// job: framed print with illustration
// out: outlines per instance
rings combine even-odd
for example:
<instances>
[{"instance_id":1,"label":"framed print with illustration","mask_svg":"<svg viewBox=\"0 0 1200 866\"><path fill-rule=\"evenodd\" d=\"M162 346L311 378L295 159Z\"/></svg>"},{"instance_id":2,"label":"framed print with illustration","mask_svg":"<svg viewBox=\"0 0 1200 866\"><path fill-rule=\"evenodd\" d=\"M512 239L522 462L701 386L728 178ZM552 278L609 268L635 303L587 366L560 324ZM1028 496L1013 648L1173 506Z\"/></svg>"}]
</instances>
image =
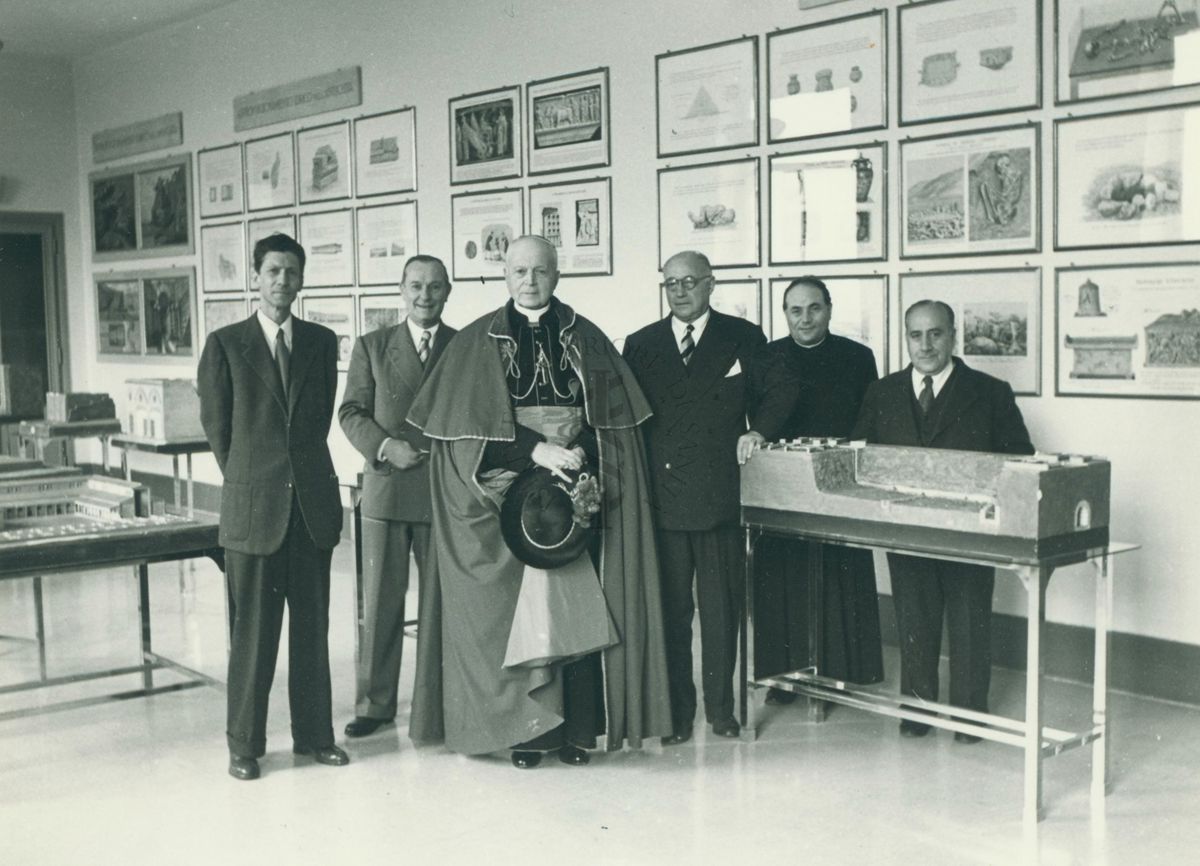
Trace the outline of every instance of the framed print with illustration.
<instances>
[{"instance_id":1,"label":"framed print with illustration","mask_svg":"<svg viewBox=\"0 0 1200 866\"><path fill-rule=\"evenodd\" d=\"M293 135L290 131L276 135L247 141L244 146L247 210L252 211L294 206L296 202L296 177Z\"/></svg>"},{"instance_id":2,"label":"framed print with illustration","mask_svg":"<svg viewBox=\"0 0 1200 866\"><path fill-rule=\"evenodd\" d=\"M406 301L401 293L395 292L384 294L363 294L358 297L359 313L359 335L363 336L377 329L391 327L399 324L406 318L408 310Z\"/></svg>"},{"instance_id":3,"label":"framed print with illustration","mask_svg":"<svg viewBox=\"0 0 1200 866\"><path fill-rule=\"evenodd\" d=\"M304 320L327 327L337 335L338 350L337 369L344 372L348 371L354 342L356 338L355 330L354 299L352 295L321 296L300 294L300 315Z\"/></svg>"},{"instance_id":4,"label":"framed print with illustration","mask_svg":"<svg viewBox=\"0 0 1200 866\"><path fill-rule=\"evenodd\" d=\"M356 221L358 285L399 285L405 262L418 251L417 206L415 200L397 203L360 207L355 212Z\"/></svg>"},{"instance_id":5,"label":"framed print with illustration","mask_svg":"<svg viewBox=\"0 0 1200 866\"><path fill-rule=\"evenodd\" d=\"M884 128L888 123L887 100L887 10L883 10L772 33L767 35L767 66L768 144L819 136Z\"/></svg>"},{"instance_id":6,"label":"framed print with illustration","mask_svg":"<svg viewBox=\"0 0 1200 866\"><path fill-rule=\"evenodd\" d=\"M1040 124L913 140L901 141L901 258L987 254L1040 251L1041 241Z\"/></svg>"},{"instance_id":7,"label":"framed print with illustration","mask_svg":"<svg viewBox=\"0 0 1200 866\"><path fill-rule=\"evenodd\" d=\"M204 299L204 335L205 339L214 331L222 327L242 321L249 316L249 307L246 297L234 298Z\"/></svg>"},{"instance_id":8,"label":"framed print with illustration","mask_svg":"<svg viewBox=\"0 0 1200 866\"><path fill-rule=\"evenodd\" d=\"M236 143L224 147L200 150L197 154L197 165L200 217L204 218L242 213L244 209L243 165L242 146Z\"/></svg>"},{"instance_id":9,"label":"framed print with illustration","mask_svg":"<svg viewBox=\"0 0 1200 866\"><path fill-rule=\"evenodd\" d=\"M248 286L246 265L245 230L241 222L201 226L202 293L246 291Z\"/></svg>"},{"instance_id":10,"label":"framed print with illustration","mask_svg":"<svg viewBox=\"0 0 1200 866\"><path fill-rule=\"evenodd\" d=\"M248 220L246 226L247 240L246 238L247 277L252 279L254 274L253 261L253 254L254 248L258 241L276 233L284 234L295 239L297 238L296 219L291 213L282 215Z\"/></svg>"},{"instance_id":11,"label":"framed print with illustration","mask_svg":"<svg viewBox=\"0 0 1200 866\"><path fill-rule=\"evenodd\" d=\"M1200 21L1195 0L1055 0L1056 83L1055 100L1058 104L1129 94L1152 92L1200 83L1200 66L1194 60L1200 52Z\"/></svg>"},{"instance_id":12,"label":"framed print with illustration","mask_svg":"<svg viewBox=\"0 0 1200 866\"><path fill-rule=\"evenodd\" d=\"M758 267L761 261L759 215L759 159L750 158L732 161L658 170L659 238L659 266L678 251L692 250L705 254L713 267Z\"/></svg>"},{"instance_id":13,"label":"framed print with illustration","mask_svg":"<svg viewBox=\"0 0 1200 866\"><path fill-rule=\"evenodd\" d=\"M1041 108L1041 0L930 0L898 7L899 121L901 125Z\"/></svg>"},{"instance_id":14,"label":"framed print with illustration","mask_svg":"<svg viewBox=\"0 0 1200 866\"><path fill-rule=\"evenodd\" d=\"M1008 382L1018 395L1040 395L1041 297L1041 268L904 274L900 276L899 321L897 331L903 364L909 363L902 312L919 300L941 300L953 308L957 333L954 353L972 367Z\"/></svg>"},{"instance_id":15,"label":"framed print with illustration","mask_svg":"<svg viewBox=\"0 0 1200 866\"><path fill-rule=\"evenodd\" d=\"M612 275L611 198L611 181L608 177L580 181L533 186L529 190L529 208L531 231L546 238L557 248L560 274L567 276Z\"/></svg>"},{"instance_id":16,"label":"framed print with illustration","mask_svg":"<svg viewBox=\"0 0 1200 866\"><path fill-rule=\"evenodd\" d=\"M449 100L449 116L451 151L450 183L455 185L520 176L522 172L521 157L522 150L521 87L517 85L459 97Z\"/></svg>"},{"instance_id":17,"label":"framed print with illustration","mask_svg":"<svg viewBox=\"0 0 1200 866\"><path fill-rule=\"evenodd\" d=\"M881 143L849 148L778 155L769 158L769 210L770 218L769 259L771 265L816 262L883 260L886 256L886 206L887 172L886 145Z\"/></svg>"},{"instance_id":18,"label":"framed print with illustration","mask_svg":"<svg viewBox=\"0 0 1200 866\"><path fill-rule=\"evenodd\" d=\"M95 275L97 310L97 343L99 358L110 360L114 357L190 361L195 360L195 271L191 267Z\"/></svg>"},{"instance_id":19,"label":"framed print with illustration","mask_svg":"<svg viewBox=\"0 0 1200 866\"><path fill-rule=\"evenodd\" d=\"M725 314L749 321L761 327L764 325L763 319L761 279L748 279L716 280L709 300L711 308ZM665 318L670 312L665 290L660 288L660 315Z\"/></svg>"},{"instance_id":20,"label":"framed print with illustration","mask_svg":"<svg viewBox=\"0 0 1200 866\"><path fill-rule=\"evenodd\" d=\"M190 153L152 161L94 172L89 175L92 222L92 259L97 262L138 258L189 255L194 253L191 192L192 186Z\"/></svg>"},{"instance_id":21,"label":"framed print with illustration","mask_svg":"<svg viewBox=\"0 0 1200 866\"><path fill-rule=\"evenodd\" d=\"M607 67L594 70L531 82L526 87L528 130L528 171L530 175L610 165L609 78Z\"/></svg>"},{"instance_id":22,"label":"framed print with illustration","mask_svg":"<svg viewBox=\"0 0 1200 866\"><path fill-rule=\"evenodd\" d=\"M504 258L510 242L524 233L524 197L521 189L512 188L476 193L462 193L451 196L451 224L453 259L453 279L503 279Z\"/></svg>"},{"instance_id":23,"label":"framed print with illustration","mask_svg":"<svg viewBox=\"0 0 1200 866\"><path fill-rule=\"evenodd\" d=\"M725 42L656 55L657 153L658 158L744 146L756 146L759 142L758 104L758 36L750 36Z\"/></svg>"},{"instance_id":24,"label":"framed print with illustration","mask_svg":"<svg viewBox=\"0 0 1200 866\"><path fill-rule=\"evenodd\" d=\"M879 376L886 375L888 368L888 292L889 278L885 275L854 275L821 278L829 291L831 300L830 332L866 345L873 351ZM789 324L783 307L786 290L796 277L771 279L770 286L770 328L768 334L770 341L789 336Z\"/></svg>"},{"instance_id":25,"label":"framed print with illustration","mask_svg":"<svg viewBox=\"0 0 1200 866\"><path fill-rule=\"evenodd\" d=\"M415 191L417 187L416 177L415 108L411 107L354 119L355 171L355 194L360 197Z\"/></svg>"},{"instance_id":26,"label":"framed print with illustration","mask_svg":"<svg viewBox=\"0 0 1200 866\"><path fill-rule=\"evenodd\" d=\"M349 208L332 211L301 214L299 221L299 241L304 247L307 257L304 276L304 287L334 287L355 285L354 261L354 222L353 213Z\"/></svg>"},{"instance_id":27,"label":"framed print with illustration","mask_svg":"<svg viewBox=\"0 0 1200 866\"><path fill-rule=\"evenodd\" d=\"M347 120L335 123L299 130L296 135L298 157L297 161L301 204L348 198L351 192L351 168L350 129Z\"/></svg>"},{"instance_id":28,"label":"framed print with illustration","mask_svg":"<svg viewBox=\"0 0 1200 866\"><path fill-rule=\"evenodd\" d=\"M1163 263L1060 268L1056 273L1056 395L1200 399L1200 262Z\"/></svg>"},{"instance_id":29,"label":"framed print with illustration","mask_svg":"<svg viewBox=\"0 0 1200 866\"><path fill-rule=\"evenodd\" d=\"M1080 249L1189 243L1200 241L1200 200L1194 192L1200 179L1200 162L1196 158L1200 128L1200 103L1179 106L1055 120L1055 249Z\"/></svg>"}]
</instances>

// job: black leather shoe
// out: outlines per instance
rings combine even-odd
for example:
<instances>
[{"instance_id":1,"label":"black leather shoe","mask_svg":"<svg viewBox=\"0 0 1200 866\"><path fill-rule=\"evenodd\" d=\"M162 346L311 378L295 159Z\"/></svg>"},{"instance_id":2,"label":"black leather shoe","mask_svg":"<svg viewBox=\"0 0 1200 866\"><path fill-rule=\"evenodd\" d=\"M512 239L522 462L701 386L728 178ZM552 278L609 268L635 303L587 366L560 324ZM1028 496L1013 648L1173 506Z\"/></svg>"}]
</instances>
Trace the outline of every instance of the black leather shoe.
<instances>
[{"instance_id":1,"label":"black leather shoe","mask_svg":"<svg viewBox=\"0 0 1200 866\"><path fill-rule=\"evenodd\" d=\"M347 753L336 745L332 745L316 748L298 745L294 745L293 753L297 755L310 756L318 763L331 766L343 766L349 763L350 759Z\"/></svg>"},{"instance_id":2,"label":"black leather shoe","mask_svg":"<svg viewBox=\"0 0 1200 866\"><path fill-rule=\"evenodd\" d=\"M345 726L345 735L352 738L359 738L367 736L373 733L381 727L392 723L394 719L384 719L360 716L357 716Z\"/></svg>"},{"instance_id":3,"label":"black leather shoe","mask_svg":"<svg viewBox=\"0 0 1200 866\"><path fill-rule=\"evenodd\" d=\"M512 752L511 759L513 766L519 769L532 769L537 767L541 762L543 756L541 752L516 750Z\"/></svg>"},{"instance_id":4,"label":"black leather shoe","mask_svg":"<svg viewBox=\"0 0 1200 866\"><path fill-rule=\"evenodd\" d=\"M712 731L719 736L730 738L736 738L740 736L741 729L739 724L732 716L712 722Z\"/></svg>"},{"instance_id":5,"label":"black leather shoe","mask_svg":"<svg viewBox=\"0 0 1200 866\"><path fill-rule=\"evenodd\" d=\"M587 751L574 745L568 744L560 749L558 753L559 760L566 764L578 766L588 765L591 757Z\"/></svg>"},{"instance_id":6,"label":"black leather shoe","mask_svg":"<svg viewBox=\"0 0 1200 866\"><path fill-rule=\"evenodd\" d=\"M931 731L931 726L926 724L905 719L900 722L900 732L901 736L911 738L918 738L926 736Z\"/></svg>"},{"instance_id":7,"label":"black leather shoe","mask_svg":"<svg viewBox=\"0 0 1200 866\"><path fill-rule=\"evenodd\" d=\"M258 779L260 776L260 770L259 765L256 759L251 757L242 757L231 755L228 770L229 774L236 779L245 781Z\"/></svg>"},{"instance_id":8,"label":"black leather shoe","mask_svg":"<svg viewBox=\"0 0 1200 866\"><path fill-rule=\"evenodd\" d=\"M690 724L679 728L671 735L662 737L660 741L663 746L671 746L685 743L691 739L693 734L693 726Z\"/></svg>"},{"instance_id":9,"label":"black leather shoe","mask_svg":"<svg viewBox=\"0 0 1200 866\"><path fill-rule=\"evenodd\" d=\"M780 706L792 704L798 696L797 694L786 690L774 688L769 688L765 702L766 704Z\"/></svg>"},{"instance_id":10,"label":"black leather shoe","mask_svg":"<svg viewBox=\"0 0 1200 866\"><path fill-rule=\"evenodd\" d=\"M961 731L959 732L955 732L954 739L956 742L968 745L979 743L982 739L982 737L966 733Z\"/></svg>"}]
</instances>

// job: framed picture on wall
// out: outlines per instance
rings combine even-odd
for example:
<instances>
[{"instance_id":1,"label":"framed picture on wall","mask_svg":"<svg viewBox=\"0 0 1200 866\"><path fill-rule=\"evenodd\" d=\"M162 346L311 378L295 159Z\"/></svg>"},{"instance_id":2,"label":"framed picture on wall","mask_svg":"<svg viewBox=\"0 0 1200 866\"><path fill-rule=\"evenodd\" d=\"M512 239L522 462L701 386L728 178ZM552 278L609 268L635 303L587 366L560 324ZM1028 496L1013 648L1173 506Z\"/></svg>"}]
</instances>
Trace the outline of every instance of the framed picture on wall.
<instances>
[{"instance_id":1,"label":"framed picture on wall","mask_svg":"<svg viewBox=\"0 0 1200 866\"><path fill-rule=\"evenodd\" d=\"M126 356L139 357L143 355L144 338L143 334L141 284L137 274L111 273L95 277L97 311L96 332L99 357L103 360L107 356Z\"/></svg>"},{"instance_id":2,"label":"framed picture on wall","mask_svg":"<svg viewBox=\"0 0 1200 866\"><path fill-rule=\"evenodd\" d=\"M247 299L243 297L230 298L205 299L203 307L204 313L204 339L214 331L222 327L242 321L250 315Z\"/></svg>"},{"instance_id":3,"label":"framed picture on wall","mask_svg":"<svg viewBox=\"0 0 1200 866\"><path fill-rule=\"evenodd\" d=\"M296 204L296 176L293 135L290 131L271 136L247 141L244 146L247 210L253 211L292 206Z\"/></svg>"},{"instance_id":4,"label":"framed picture on wall","mask_svg":"<svg viewBox=\"0 0 1200 866\"><path fill-rule=\"evenodd\" d=\"M197 154L198 192L200 217L205 218L243 213L244 207L244 174L242 148L240 144L237 143L213 149L201 149Z\"/></svg>"},{"instance_id":5,"label":"framed picture on wall","mask_svg":"<svg viewBox=\"0 0 1200 866\"><path fill-rule=\"evenodd\" d=\"M1040 124L1025 125L963 134L902 141L900 147L901 176L901 258L971 255L1040 251L1041 242Z\"/></svg>"},{"instance_id":6,"label":"framed picture on wall","mask_svg":"<svg viewBox=\"0 0 1200 866\"><path fill-rule=\"evenodd\" d=\"M355 210L357 246L358 285L398 285L402 277L404 265L408 258L418 252L417 204L414 200L389 204L360 207Z\"/></svg>"},{"instance_id":7,"label":"framed picture on wall","mask_svg":"<svg viewBox=\"0 0 1200 866\"><path fill-rule=\"evenodd\" d=\"M351 195L351 155L349 122L343 121L299 130L296 136L300 204L347 198Z\"/></svg>"},{"instance_id":8,"label":"framed picture on wall","mask_svg":"<svg viewBox=\"0 0 1200 866\"><path fill-rule=\"evenodd\" d=\"M253 254L254 248L258 241L273 234L280 233L296 239L297 235L296 226L296 217L292 214L285 214L276 216L247 220L247 243L246 247L247 265L246 272L247 278L252 280L254 274L253 261Z\"/></svg>"},{"instance_id":9,"label":"framed picture on wall","mask_svg":"<svg viewBox=\"0 0 1200 866\"><path fill-rule=\"evenodd\" d=\"M715 280L713 290L710 296L710 307L716 311L752 322L761 327L764 323L763 318L761 280L748 278L746 279ZM660 288L660 316L665 317L671 312L665 290Z\"/></svg>"},{"instance_id":10,"label":"framed picture on wall","mask_svg":"<svg viewBox=\"0 0 1200 866\"><path fill-rule=\"evenodd\" d=\"M360 197L415 191L417 187L416 170L415 108L411 107L357 118L354 122L355 178L355 194Z\"/></svg>"},{"instance_id":11,"label":"framed picture on wall","mask_svg":"<svg viewBox=\"0 0 1200 866\"><path fill-rule=\"evenodd\" d=\"M830 332L866 345L872 350L880 377L889 371L888 355L888 292L889 278L885 275L850 275L821 278L829 291L831 300ZM799 274L789 277L772 279L770 283L770 314L769 339L774 340L789 336L789 322L783 307L786 289Z\"/></svg>"},{"instance_id":12,"label":"framed picture on wall","mask_svg":"<svg viewBox=\"0 0 1200 866\"><path fill-rule=\"evenodd\" d=\"M1200 183L1200 163L1196 158L1195 131L1200 123L1200 103L1055 120L1055 249L1080 249L1192 243L1200 240L1200 225L1195 202L1185 198L1184 192Z\"/></svg>"},{"instance_id":13,"label":"framed picture on wall","mask_svg":"<svg viewBox=\"0 0 1200 866\"><path fill-rule=\"evenodd\" d=\"M355 284L354 259L354 214L349 208L332 211L300 214L299 224L300 242L304 247L307 255L303 284L307 287L329 287L350 286Z\"/></svg>"},{"instance_id":14,"label":"framed picture on wall","mask_svg":"<svg viewBox=\"0 0 1200 866\"><path fill-rule=\"evenodd\" d=\"M972 367L1008 382L1019 396L1041 394L1040 373L1041 319L1041 268L1020 268L1016 269L946 272L901 275L897 334L903 365L908 362L902 312L919 300L941 300L954 310L957 335L954 353Z\"/></svg>"},{"instance_id":15,"label":"framed picture on wall","mask_svg":"<svg viewBox=\"0 0 1200 866\"><path fill-rule=\"evenodd\" d=\"M767 37L767 69L768 143L777 143L819 136L884 128L888 123L887 96L887 10L882 10L771 33Z\"/></svg>"},{"instance_id":16,"label":"framed picture on wall","mask_svg":"<svg viewBox=\"0 0 1200 866\"><path fill-rule=\"evenodd\" d=\"M526 87L528 170L530 175L610 165L609 76L607 67L584 72L530 82Z\"/></svg>"},{"instance_id":17,"label":"framed picture on wall","mask_svg":"<svg viewBox=\"0 0 1200 866\"><path fill-rule=\"evenodd\" d=\"M194 267L100 274L95 275L97 310L96 326L98 353L101 360L145 358L194 362L196 355L195 346L196 308Z\"/></svg>"},{"instance_id":18,"label":"framed picture on wall","mask_svg":"<svg viewBox=\"0 0 1200 866\"><path fill-rule=\"evenodd\" d=\"M757 146L759 141L758 104L758 36L749 36L724 42L656 55L657 153L659 158L745 146Z\"/></svg>"},{"instance_id":19,"label":"framed picture on wall","mask_svg":"<svg viewBox=\"0 0 1200 866\"><path fill-rule=\"evenodd\" d=\"M475 193L462 193L451 196L452 267L454 280L477 279L483 280L503 278L504 259L509 243L524 233L524 197L521 189L512 188Z\"/></svg>"},{"instance_id":20,"label":"framed picture on wall","mask_svg":"<svg viewBox=\"0 0 1200 866\"><path fill-rule=\"evenodd\" d=\"M848 148L777 155L769 159L769 211L770 217L769 260L772 265L820 262L882 260L886 257L887 224L886 220L887 160L886 144L880 143Z\"/></svg>"},{"instance_id":21,"label":"framed picture on wall","mask_svg":"<svg viewBox=\"0 0 1200 866\"><path fill-rule=\"evenodd\" d=\"M93 235L92 240L92 259L99 262L136 258L189 255L193 253L191 154L182 154L152 161L95 172L89 175Z\"/></svg>"},{"instance_id":22,"label":"framed picture on wall","mask_svg":"<svg viewBox=\"0 0 1200 866\"><path fill-rule=\"evenodd\" d=\"M359 336L365 335L377 329L398 325L406 318L408 311L407 304L403 296L398 291L393 293L369 294L360 295L358 299L359 311Z\"/></svg>"},{"instance_id":23,"label":"framed picture on wall","mask_svg":"<svg viewBox=\"0 0 1200 866\"><path fill-rule=\"evenodd\" d=\"M241 222L201 226L202 291L206 293L246 291L248 286L246 265L245 230Z\"/></svg>"},{"instance_id":24,"label":"framed picture on wall","mask_svg":"<svg viewBox=\"0 0 1200 866\"><path fill-rule=\"evenodd\" d=\"M529 208L531 231L544 237L557 247L560 274L566 276L612 275L612 235L611 180L606 177L572 182L532 186L529 190Z\"/></svg>"},{"instance_id":25,"label":"framed picture on wall","mask_svg":"<svg viewBox=\"0 0 1200 866\"><path fill-rule=\"evenodd\" d=\"M1195 0L1055 0L1056 103L1060 104L1128 94L1153 92L1200 83L1200 66L1192 61L1200 49L1200 21Z\"/></svg>"},{"instance_id":26,"label":"framed picture on wall","mask_svg":"<svg viewBox=\"0 0 1200 866\"><path fill-rule=\"evenodd\" d=\"M899 123L903 125L1041 108L1041 0L930 0L898 7Z\"/></svg>"},{"instance_id":27,"label":"framed picture on wall","mask_svg":"<svg viewBox=\"0 0 1200 866\"><path fill-rule=\"evenodd\" d=\"M1062 396L1086 396L1200 399L1200 262L1152 263L1061 268L1056 271L1055 394Z\"/></svg>"},{"instance_id":28,"label":"framed picture on wall","mask_svg":"<svg viewBox=\"0 0 1200 866\"><path fill-rule=\"evenodd\" d=\"M463 96L449 100L449 126L451 149L450 183L454 185L521 176L522 170L521 160L522 148L521 87L517 85Z\"/></svg>"},{"instance_id":29,"label":"framed picture on wall","mask_svg":"<svg viewBox=\"0 0 1200 866\"><path fill-rule=\"evenodd\" d=\"M322 325L332 330L337 337L338 345L337 370L348 371L354 342L356 338L355 328L354 299L352 295L312 295L300 293L300 317L307 321Z\"/></svg>"},{"instance_id":30,"label":"framed picture on wall","mask_svg":"<svg viewBox=\"0 0 1200 866\"><path fill-rule=\"evenodd\" d=\"M761 263L759 216L759 159L750 158L738 160L658 170L659 238L659 267L672 255L685 249L705 253L713 267L757 267Z\"/></svg>"}]
</instances>

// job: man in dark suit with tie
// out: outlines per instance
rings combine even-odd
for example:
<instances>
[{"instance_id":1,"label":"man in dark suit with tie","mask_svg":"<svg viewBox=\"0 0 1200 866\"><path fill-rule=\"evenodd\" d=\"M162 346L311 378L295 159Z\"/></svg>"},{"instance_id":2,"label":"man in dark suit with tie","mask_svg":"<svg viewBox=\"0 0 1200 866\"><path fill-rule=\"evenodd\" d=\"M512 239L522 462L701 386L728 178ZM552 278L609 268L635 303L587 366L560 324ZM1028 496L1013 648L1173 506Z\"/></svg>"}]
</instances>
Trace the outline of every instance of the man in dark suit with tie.
<instances>
[{"instance_id":1,"label":"man in dark suit with tie","mask_svg":"<svg viewBox=\"0 0 1200 866\"><path fill-rule=\"evenodd\" d=\"M647 397L654 413L648 424L647 437L661 578L674 734L663 738L664 746L685 742L691 737L697 702L692 656L693 579L700 612L703 693L706 718L717 735L735 738L741 732L734 716L733 679L741 605L744 594L742 540L739 528L739 464L767 439L774 439L793 406L794 391L776 375L766 374L761 405L751 407L746 373L767 342L759 326L710 309L714 280L707 257L690 250L671 256L663 268L663 284L671 315L628 336L623 353ZM749 415L754 429L746 430Z\"/></svg>"},{"instance_id":2,"label":"man in dark suit with tie","mask_svg":"<svg viewBox=\"0 0 1200 866\"><path fill-rule=\"evenodd\" d=\"M869 386L852 436L872 443L1019 454L1035 452L1011 388L1006 382L972 369L953 355L956 335L953 309L941 301L920 300L905 312L905 333L911 365ZM938 671L943 613L949 634L950 704L986 713L991 669L990 631L994 568L890 553L888 559L900 641L902 694L937 702L939 690ZM899 727L903 736L920 737L928 734L931 726L904 719ZM959 731L954 735L957 742L974 743L980 738Z\"/></svg>"},{"instance_id":3,"label":"man in dark suit with tie","mask_svg":"<svg viewBox=\"0 0 1200 866\"><path fill-rule=\"evenodd\" d=\"M219 537L225 556L232 628L227 690L229 773L241 781L259 778L258 759L265 751L268 699L274 673L285 600L289 611L289 698L294 752L328 765L345 765L349 756L334 744L327 634L331 552L340 539L342 512L337 479L327 445L337 385L337 338L330 329L294 318L290 309L302 286L306 252L293 238L275 233L254 245L252 282L259 295L259 309L247 320L218 329L209 336L197 368L202 426L223 475Z\"/></svg>"},{"instance_id":4,"label":"man in dark suit with tie","mask_svg":"<svg viewBox=\"0 0 1200 866\"><path fill-rule=\"evenodd\" d=\"M452 288L444 264L434 256L415 255L406 262L399 287L408 309L407 319L396 326L375 330L355 342L339 419L347 438L364 457L361 532L364 620L357 664L356 716L345 728L348 737L364 737L395 718L403 642L410 553L414 554L420 579L418 662L440 665L440 625L435 617L438 586L426 578L431 515L428 464L429 440L404 420L413 401L456 330L441 323L441 314ZM417 719L411 718L410 733L417 740L441 739L440 730L422 731ZM440 684L440 676L426 681Z\"/></svg>"}]
</instances>

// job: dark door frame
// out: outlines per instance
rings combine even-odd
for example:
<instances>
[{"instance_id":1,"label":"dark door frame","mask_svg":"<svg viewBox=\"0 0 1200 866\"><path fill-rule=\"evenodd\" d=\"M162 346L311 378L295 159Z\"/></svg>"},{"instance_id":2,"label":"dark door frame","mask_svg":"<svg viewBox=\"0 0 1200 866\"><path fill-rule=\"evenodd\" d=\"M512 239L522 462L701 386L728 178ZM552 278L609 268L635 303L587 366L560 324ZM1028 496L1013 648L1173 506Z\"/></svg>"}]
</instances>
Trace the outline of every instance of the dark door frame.
<instances>
[{"instance_id":1,"label":"dark door frame","mask_svg":"<svg viewBox=\"0 0 1200 866\"><path fill-rule=\"evenodd\" d=\"M43 287L45 306L45 322L47 341L47 391L68 392L70 385L70 318L67 313L68 307L64 237L65 227L64 216L60 213L0 211L0 233L28 234L40 236L43 265Z\"/></svg>"}]
</instances>

